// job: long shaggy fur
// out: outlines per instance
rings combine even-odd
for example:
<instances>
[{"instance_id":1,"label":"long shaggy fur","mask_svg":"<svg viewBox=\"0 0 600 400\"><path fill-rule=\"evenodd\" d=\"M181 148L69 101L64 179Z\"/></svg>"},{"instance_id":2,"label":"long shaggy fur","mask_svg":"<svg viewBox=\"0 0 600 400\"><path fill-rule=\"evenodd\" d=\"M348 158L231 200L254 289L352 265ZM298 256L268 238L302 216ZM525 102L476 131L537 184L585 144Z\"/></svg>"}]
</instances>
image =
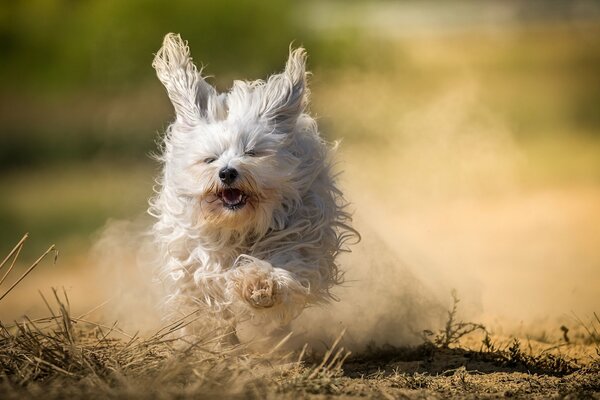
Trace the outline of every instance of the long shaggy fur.
<instances>
[{"instance_id":1,"label":"long shaggy fur","mask_svg":"<svg viewBox=\"0 0 600 400\"><path fill-rule=\"evenodd\" d=\"M160 278L169 290L168 302L175 311L183 305L205 306L216 315L234 324L243 319L273 321L283 326L299 315L306 306L331 299L330 289L341 281L341 274L336 263L336 257L348 239L355 235L342 193L338 188L332 169L333 148L320 138L315 120L305 113L308 97L305 66L306 54L302 47L291 51L284 71L264 81L235 81L229 92L219 94L202 76L193 63L187 45L177 34L167 34L153 64L175 109L176 119L167 130L160 159L164 165L156 196L151 201L150 213L156 218L153 233L162 255ZM223 196L228 188L244 194L242 207L228 207ZM233 184L224 184L218 173L225 168L233 168L240 174Z\"/></svg>"}]
</instances>

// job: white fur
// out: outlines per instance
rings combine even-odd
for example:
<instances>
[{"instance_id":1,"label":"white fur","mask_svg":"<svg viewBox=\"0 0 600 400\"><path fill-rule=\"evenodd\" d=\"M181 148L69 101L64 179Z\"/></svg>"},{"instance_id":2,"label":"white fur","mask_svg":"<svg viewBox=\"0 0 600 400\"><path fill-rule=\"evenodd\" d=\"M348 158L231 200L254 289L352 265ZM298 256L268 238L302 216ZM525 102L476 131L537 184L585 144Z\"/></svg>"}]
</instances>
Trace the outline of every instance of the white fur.
<instances>
[{"instance_id":1,"label":"white fur","mask_svg":"<svg viewBox=\"0 0 600 400\"><path fill-rule=\"evenodd\" d=\"M170 290L170 303L176 308L184 304L206 306L217 315L234 323L242 319L265 320L283 325L297 317L306 306L331 299L330 289L341 281L341 273L335 261L345 242L357 233L351 228L345 201L332 172L332 148L320 138L315 120L305 113L308 97L305 68L306 54L302 47L291 51L284 71L264 81L235 81L229 92L219 94L202 76L193 63L187 46L177 34L167 34L153 64L174 106L176 118L165 134L161 158L163 169L156 196L151 200L150 212L157 220L153 227L154 236L164 258L161 262L161 278ZM218 176L219 170L226 166L238 169L240 178L232 185L248 195L247 205L237 210L226 209L217 194L224 188Z\"/></svg>"}]
</instances>

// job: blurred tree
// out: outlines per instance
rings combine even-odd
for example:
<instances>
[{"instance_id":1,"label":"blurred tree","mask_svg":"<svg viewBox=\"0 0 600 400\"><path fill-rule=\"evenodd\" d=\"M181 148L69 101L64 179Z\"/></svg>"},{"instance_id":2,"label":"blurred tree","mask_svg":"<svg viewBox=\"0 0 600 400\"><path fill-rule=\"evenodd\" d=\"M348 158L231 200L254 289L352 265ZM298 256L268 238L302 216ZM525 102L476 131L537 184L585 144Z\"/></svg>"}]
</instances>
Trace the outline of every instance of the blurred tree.
<instances>
[{"instance_id":1,"label":"blurred tree","mask_svg":"<svg viewBox=\"0 0 600 400\"><path fill-rule=\"evenodd\" d=\"M150 66L152 55L159 47L165 32L178 32L193 45L193 52L198 62L209 62L209 71L219 71L219 80L224 81L243 65L243 70L250 75L281 68L281 59L291 41L296 39L289 15L289 5L287 1L265 0L258 1L244 0L182 0L175 2L135 0L122 1L114 0L31 0L24 2L4 2L0 10L0 51L3 55L3 61L0 65L0 78L3 88L37 89L41 86L63 91L83 86L110 89L137 84L154 76Z\"/></svg>"}]
</instances>

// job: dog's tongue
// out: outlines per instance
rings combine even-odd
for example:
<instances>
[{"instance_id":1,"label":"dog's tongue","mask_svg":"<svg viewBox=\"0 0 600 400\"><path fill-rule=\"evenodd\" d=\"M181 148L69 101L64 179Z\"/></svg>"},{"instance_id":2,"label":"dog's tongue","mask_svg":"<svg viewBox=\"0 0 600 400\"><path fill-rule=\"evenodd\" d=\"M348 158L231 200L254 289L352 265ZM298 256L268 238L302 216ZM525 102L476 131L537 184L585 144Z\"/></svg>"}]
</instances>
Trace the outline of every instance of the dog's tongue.
<instances>
[{"instance_id":1,"label":"dog's tongue","mask_svg":"<svg viewBox=\"0 0 600 400\"><path fill-rule=\"evenodd\" d=\"M240 203L242 200L242 196L243 196L242 192L238 189L225 189L222 193L222 197L224 201L228 204L233 205Z\"/></svg>"}]
</instances>

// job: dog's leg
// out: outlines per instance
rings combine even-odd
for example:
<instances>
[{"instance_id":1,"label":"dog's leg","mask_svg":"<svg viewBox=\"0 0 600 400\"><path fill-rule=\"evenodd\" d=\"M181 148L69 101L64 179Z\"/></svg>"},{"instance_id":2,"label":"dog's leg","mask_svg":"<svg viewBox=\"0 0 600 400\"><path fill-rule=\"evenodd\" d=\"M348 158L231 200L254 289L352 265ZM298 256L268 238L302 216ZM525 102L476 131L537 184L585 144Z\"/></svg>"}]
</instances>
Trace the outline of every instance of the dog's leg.
<instances>
[{"instance_id":1,"label":"dog's leg","mask_svg":"<svg viewBox=\"0 0 600 400\"><path fill-rule=\"evenodd\" d=\"M275 305L277 298L277 294L275 290L275 282L271 273L265 273L258 276L248 276L243 282L244 287L241 293L244 300L249 304L257 308L268 308Z\"/></svg>"},{"instance_id":2,"label":"dog's leg","mask_svg":"<svg viewBox=\"0 0 600 400\"><path fill-rule=\"evenodd\" d=\"M250 257L243 257L238 260L234 269L229 272L228 276L232 293L249 305L256 308L270 308L277 304L281 298L279 288L276 287L275 275L275 271L271 264L265 261Z\"/></svg>"},{"instance_id":3,"label":"dog's leg","mask_svg":"<svg viewBox=\"0 0 600 400\"><path fill-rule=\"evenodd\" d=\"M275 267L267 261L248 256L242 256L236 263L235 267L228 272L228 292L233 301L238 300L250 307L252 314L269 314L275 317L282 323L286 323L297 316L306 305L309 289L300 283L292 273L284 269Z\"/></svg>"}]
</instances>

